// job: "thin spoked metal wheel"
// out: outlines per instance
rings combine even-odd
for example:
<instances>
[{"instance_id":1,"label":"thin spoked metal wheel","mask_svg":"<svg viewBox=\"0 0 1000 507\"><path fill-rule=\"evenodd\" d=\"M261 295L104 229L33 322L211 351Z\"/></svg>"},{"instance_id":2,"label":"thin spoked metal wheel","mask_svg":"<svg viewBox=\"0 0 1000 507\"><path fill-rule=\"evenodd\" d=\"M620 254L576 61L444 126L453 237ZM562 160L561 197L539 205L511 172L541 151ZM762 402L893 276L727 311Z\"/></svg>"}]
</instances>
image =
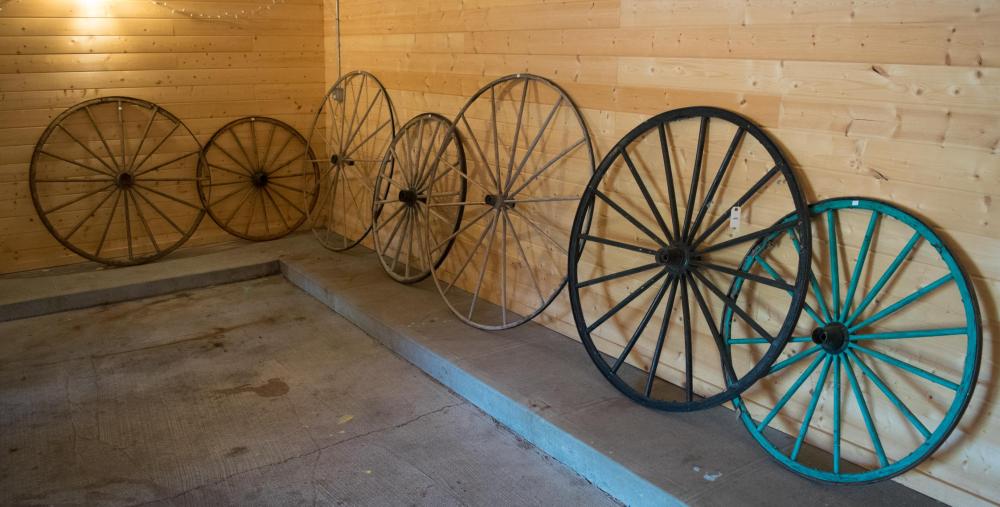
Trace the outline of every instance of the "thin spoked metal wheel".
<instances>
[{"instance_id":1,"label":"thin spoked metal wheel","mask_svg":"<svg viewBox=\"0 0 1000 507\"><path fill-rule=\"evenodd\" d=\"M867 198L848 197L825 200L811 206L816 242L825 244L813 250L815 261L805 313L781 360L772 366L768 375L734 402L747 429L772 457L793 471L810 478L833 483L867 483L891 478L915 467L938 449L955 429L970 400L977 380L982 346L981 322L974 290L968 276L946 244L923 221L890 204ZM778 231L761 239L747 254L740 268L779 281L784 277L780 259L802 247L800 239ZM723 334L732 353L758 355L761 339L750 330L738 328L728 312L723 319ZM738 279L729 290L731 298L761 300L761 294ZM772 292L769 305L782 296Z\"/></svg>"},{"instance_id":2,"label":"thin spoked metal wheel","mask_svg":"<svg viewBox=\"0 0 1000 507\"><path fill-rule=\"evenodd\" d=\"M432 257L425 257L426 250L421 243L428 237L435 242L453 234L461 223L464 207L460 203L466 198L466 164L464 150L448 119L436 113L424 113L412 119L403 126L390 145L375 183L375 194L386 198L374 201L372 212L373 240L381 264L389 276L402 283L416 283L430 275L431 268L440 265L449 253L454 236ZM434 164L446 166L446 170L434 171ZM431 181L431 173L437 174L437 180ZM432 186L436 193L430 193Z\"/></svg>"},{"instance_id":3,"label":"thin spoked metal wheel","mask_svg":"<svg viewBox=\"0 0 1000 507\"><path fill-rule=\"evenodd\" d=\"M390 98L380 81L369 72L353 71L341 77L330 89L323 99L310 130L309 144L318 156L315 160L327 166L322 170L318 202L310 214L312 231L323 246L335 251L346 250L362 242L371 230L371 224L374 183L386 151L396 132L395 116Z\"/></svg>"},{"instance_id":4,"label":"thin spoked metal wheel","mask_svg":"<svg viewBox=\"0 0 1000 507\"><path fill-rule=\"evenodd\" d=\"M466 197L460 201L428 203L427 214L458 206L466 207L459 229L443 237L426 237L426 256L431 259L450 247L452 252L431 271L436 287L451 310L464 322L482 329L498 330L514 327L539 315L556 297L564 285L568 232L573 210L594 167L591 139L581 114L565 91L547 79L532 75L522 74L501 77L482 88L465 104L452 123L466 145L467 173L450 164L434 162L429 193L443 196L455 191L449 179L457 175L466 182Z\"/></svg>"},{"instance_id":5,"label":"thin spoked metal wheel","mask_svg":"<svg viewBox=\"0 0 1000 507\"><path fill-rule=\"evenodd\" d=\"M693 107L664 112L638 125L610 150L587 186L573 225L569 263L570 302L580 338L600 372L619 390L642 405L669 411L689 411L727 402L762 376L781 351L791 334L805 298L808 267L808 240L802 253L785 259L791 274L781 283L738 269L744 251L759 238L778 230L792 230L802 238L809 238L807 207L793 173L776 146L757 126L737 114L711 107ZM759 331L766 340L765 352L757 358L729 355L717 327L724 309L734 311L741 323ZM723 291L734 277L793 293L780 308L765 316L737 303ZM793 218L776 226L768 226L789 209L797 210Z\"/></svg>"},{"instance_id":6,"label":"thin spoked metal wheel","mask_svg":"<svg viewBox=\"0 0 1000 507\"><path fill-rule=\"evenodd\" d=\"M194 233L204 213L197 196L197 164L201 146L187 127L174 115L152 103L133 98L116 96L96 99L77 104L54 119L37 142L30 165L29 183L33 204L43 224L63 246L89 260L119 266L140 264L161 258L180 246Z\"/></svg>"},{"instance_id":7,"label":"thin spoked metal wheel","mask_svg":"<svg viewBox=\"0 0 1000 507\"><path fill-rule=\"evenodd\" d=\"M201 177L198 182L199 196L208 214L219 227L234 236L253 241L273 240L291 233L303 223L317 200L320 168L305 138L291 126L279 120L263 117L246 117L229 122L213 135L203 149L199 169Z\"/></svg>"}]
</instances>

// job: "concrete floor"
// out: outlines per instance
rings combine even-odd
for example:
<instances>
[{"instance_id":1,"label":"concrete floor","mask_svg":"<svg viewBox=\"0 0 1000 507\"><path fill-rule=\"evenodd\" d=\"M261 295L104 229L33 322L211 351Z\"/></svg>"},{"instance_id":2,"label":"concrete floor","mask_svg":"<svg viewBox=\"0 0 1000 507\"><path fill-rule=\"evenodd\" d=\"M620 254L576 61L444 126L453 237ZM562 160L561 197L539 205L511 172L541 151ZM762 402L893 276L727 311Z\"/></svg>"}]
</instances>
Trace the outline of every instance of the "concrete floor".
<instances>
[{"instance_id":1,"label":"concrete floor","mask_svg":"<svg viewBox=\"0 0 1000 507\"><path fill-rule=\"evenodd\" d=\"M275 277L0 323L0 504L252 504L614 505L612 498L512 433L280 277Z\"/></svg>"}]
</instances>

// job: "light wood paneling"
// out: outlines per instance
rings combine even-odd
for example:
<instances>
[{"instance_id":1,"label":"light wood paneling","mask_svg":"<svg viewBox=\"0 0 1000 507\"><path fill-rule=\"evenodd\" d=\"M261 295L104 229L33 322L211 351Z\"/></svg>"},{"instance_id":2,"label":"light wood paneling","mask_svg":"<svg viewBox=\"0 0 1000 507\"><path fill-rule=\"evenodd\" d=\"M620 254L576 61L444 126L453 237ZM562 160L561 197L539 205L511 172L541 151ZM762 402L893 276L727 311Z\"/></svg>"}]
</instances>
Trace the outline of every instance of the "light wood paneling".
<instances>
[{"instance_id":1,"label":"light wood paneling","mask_svg":"<svg viewBox=\"0 0 1000 507\"><path fill-rule=\"evenodd\" d=\"M663 110L692 105L712 105L740 112L764 127L782 147L801 176L810 201L841 195L871 196L892 201L923 216L957 248L978 289L987 335L979 388L964 422L940 454L899 481L952 504L1000 503L995 451L1000 445L995 389L1000 305L1000 219L995 202L1000 186L1000 3L975 0L936 2L929 0L856 1L638 0L584 1L507 0L341 0L340 13L343 70L366 69L377 75L390 91L401 122L424 110L453 116L472 93L491 79L514 72L533 72L553 79L566 89L581 108L589 124L598 157L641 120ZM572 337L577 336L565 297L559 297L539 321ZM953 313L952 303L939 296L904 318L920 319L920 312ZM756 209L750 225L763 228L785 211L778 205ZM897 295L933 274L919 264L926 252L917 254L914 274L895 289ZM336 45L332 0L327 1L327 52ZM874 264L886 265L897 240L885 240ZM587 178L579 161L561 184L579 184ZM620 338L609 332L601 344L610 354L622 349ZM521 283L512 306L527 304L534 290ZM667 379L677 375L664 359L658 371ZM644 367L650 352L640 350L634 362ZM846 432L863 436L863 428L851 421ZM611 258L603 261L632 267L627 258ZM499 275L498 264L488 264L486 277ZM704 387L719 379L698 378ZM927 357L949 357L938 349Z\"/></svg>"},{"instance_id":2,"label":"light wood paneling","mask_svg":"<svg viewBox=\"0 0 1000 507\"><path fill-rule=\"evenodd\" d=\"M145 0L12 0L3 3L0 13L0 229L0 273L78 262L82 259L61 247L38 222L27 185L28 167L34 145L52 118L76 103L99 96L127 95L157 103L183 120L203 144L216 129L241 116L273 115L306 134L326 84L323 0L290 0L248 19L195 20ZM208 13L250 11L262 3L250 1L169 2L172 6ZM232 239L206 217L187 246Z\"/></svg>"}]
</instances>

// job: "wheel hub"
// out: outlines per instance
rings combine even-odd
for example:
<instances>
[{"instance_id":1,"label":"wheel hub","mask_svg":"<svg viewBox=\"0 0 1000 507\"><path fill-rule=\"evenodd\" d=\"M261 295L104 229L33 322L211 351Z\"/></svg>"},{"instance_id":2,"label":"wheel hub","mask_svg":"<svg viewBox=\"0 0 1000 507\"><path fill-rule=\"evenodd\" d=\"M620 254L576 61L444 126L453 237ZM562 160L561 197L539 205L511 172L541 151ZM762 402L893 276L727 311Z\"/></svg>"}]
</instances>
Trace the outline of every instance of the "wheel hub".
<instances>
[{"instance_id":1,"label":"wheel hub","mask_svg":"<svg viewBox=\"0 0 1000 507\"><path fill-rule=\"evenodd\" d=\"M398 199L406 205L411 207L416 206L417 202L424 200L415 190L409 189L399 190Z\"/></svg>"},{"instance_id":2,"label":"wheel hub","mask_svg":"<svg viewBox=\"0 0 1000 507\"><path fill-rule=\"evenodd\" d=\"M336 166L341 163L348 166L353 166L356 162L352 159L346 158L342 158L337 154L333 154L330 158L331 165Z\"/></svg>"},{"instance_id":3,"label":"wheel hub","mask_svg":"<svg viewBox=\"0 0 1000 507\"><path fill-rule=\"evenodd\" d=\"M116 176L116 185L120 188L128 188L134 185L135 179L131 173L127 172L122 172Z\"/></svg>"},{"instance_id":4,"label":"wheel hub","mask_svg":"<svg viewBox=\"0 0 1000 507\"><path fill-rule=\"evenodd\" d=\"M516 203L505 196L497 194L490 194L485 197L484 202L488 205L498 209L507 208L515 208Z\"/></svg>"},{"instance_id":5,"label":"wheel hub","mask_svg":"<svg viewBox=\"0 0 1000 507\"><path fill-rule=\"evenodd\" d=\"M690 250L685 247L673 246L659 250L656 255L656 262L665 266L670 273L675 274L683 274L690 270L692 257Z\"/></svg>"},{"instance_id":6,"label":"wheel hub","mask_svg":"<svg viewBox=\"0 0 1000 507\"><path fill-rule=\"evenodd\" d=\"M251 180L253 185L258 188L266 186L269 178L267 173L263 171L258 171L252 175Z\"/></svg>"},{"instance_id":7,"label":"wheel hub","mask_svg":"<svg viewBox=\"0 0 1000 507\"><path fill-rule=\"evenodd\" d=\"M817 328L811 333L812 341L823 348L827 352L831 354L838 354L846 350L850 341L849 338L850 335L846 326L840 323L832 323L822 327Z\"/></svg>"}]
</instances>

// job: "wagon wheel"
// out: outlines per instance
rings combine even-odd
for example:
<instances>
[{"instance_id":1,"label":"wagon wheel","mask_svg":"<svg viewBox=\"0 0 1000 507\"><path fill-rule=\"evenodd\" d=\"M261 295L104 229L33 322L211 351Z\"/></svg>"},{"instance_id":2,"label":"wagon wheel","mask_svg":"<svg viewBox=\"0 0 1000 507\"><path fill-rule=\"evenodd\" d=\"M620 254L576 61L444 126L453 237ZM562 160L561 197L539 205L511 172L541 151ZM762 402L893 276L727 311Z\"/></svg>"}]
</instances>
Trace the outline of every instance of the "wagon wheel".
<instances>
[{"instance_id":1,"label":"wagon wheel","mask_svg":"<svg viewBox=\"0 0 1000 507\"><path fill-rule=\"evenodd\" d=\"M381 263L387 274L401 283L416 283L429 276L431 267L441 264L450 250L452 239L432 257L425 257L422 243L427 235L435 242L454 233L460 225L464 209L463 205L444 205L464 202L466 194L464 151L461 142L455 142L456 133L447 118L435 113L425 113L412 119L403 126L390 145L375 183L375 194L387 196L374 202L372 213L374 243ZM434 163L443 165L450 170L437 172L441 179L434 182L435 195L429 193ZM429 204L442 205L433 210L428 209Z\"/></svg>"},{"instance_id":2,"label":"wagon wheel","mask_svg":"<svg viewBox=\"0 0 1000 507\"><path fill-rule=\"evenodd\" d=\"M817 263L810 280L811 294L803 317L781 360L772 366L768 375L734 402L752 436L781 464L806 477L833 483L864 483L887 479L909 470L931 455L954 430L970 399L977 379L982 346L981 323L973 285L949 248L925 223L890 204L867 198L834 198L811 205L816 239L826 244L814 250ZM745 257L741 268L779 281L783 275L779 259L802 245L800 239L778 232L763 238ZM732 314L724 315L723 334L730 349L747 354L759 353L760 336L733 326ZM760 295L737 280L730 289L730 297L759 299Z\"/></svg>"},{"instance_id":3,"label":"wagon wheel","mask_svg":"<svg viewBox=\"0 0 1000 507\"><path fill-rule=\"evenodd\" d=\"M426 237L424 255L431 258L450 246L451 252L432 272L437 289L458 318L475 327L494 330L510 328L534 318L550 304L565 284L566 248L572 212L593 169L593 154L590 137L580 112L563 90L547 79L523 73L500 78L483 87L464 105L453 123L469 153L467 174L447 162L433 164L431 195L446 195L455 190L447 180L457 175L466 182L467 192L464 201L432 202L427 207L428 214L456 206L467 207L459 228L445 237Z\"/></svg>"},{"instance_id":4,"label":"wagon wheel","mask_svg":"<svg viewBox=\"0 0 1000 507\"><path fill-rule=\"evenodd\" d=\"M311 215L312 229L321 244L334 251L346 250L360 243L370 231L374 181L387 148L395 134L395 118L391 101L385 89L375 76L363 71L354 71L343 76L330 88L318 110L309 135L310 145L317 155L317 161L325 165L320 181L319 199Z\"/></svg>"},{"instance_id":5,"label":"wagon wheel","mask_svg":"<svg viewBox=\"0 0 1000 507\"><path fill-rule=\"evenodd\" d=\"M203 149L199 169L201 177L198 182L199 196L209 216L225 231L240 238L256 241L272 240L285 236L298 228L306 219L318 196L319 166L304 137L288 124L275 119L263 117L246 117L228 123L214 134Z\"/></svg>"},{"instance_id":6,"label":"wagon wheel","mask_svg":"<svg viewBox=\"0 0 1000 507\"><path fill-rule=\"evenodd\" d=\"M759 237L777 230L792 230L802 238L809 238L807 208L794 175L777 148L757 126L733 112L707 107L693 107L662 113L640 124L623 138L602 161L582 198L573 227L569 266L570 302L580 337L596 366L617 389L643 405L670 411L687 411L713 406L731 399L763 375L787 342L804 302L809 259L807 239L804 251L785 260L790 271L787 281L778 282L738 269L742 254ZM734 357L727 354L717 327L724 308L731 308L742 322L766 337L765 352L759 357ZM737 304L723 290L732 277L789 291L794 295L768 316ZM790 208L798 211L793 219L772 227L764 227ZM588 231L587 216L594 214Z\"/></svg>"},{"instance_id":7,"label":"wagon wheel","mask_svg":"<svg viewBox=\"0 0 1000 507\"><path fill-rule=\"evenodd\" d=\"M105 97L77 104L54 119L37 143L31 160L29 182L33 204L43 224L64 247L92 261L118 266L140 264L160 258L177 248L193 234L205 212L197 199L196 176L200 144L187 127L176 117L155 104L128 97Z\"/></svg>"}]
</instances>

